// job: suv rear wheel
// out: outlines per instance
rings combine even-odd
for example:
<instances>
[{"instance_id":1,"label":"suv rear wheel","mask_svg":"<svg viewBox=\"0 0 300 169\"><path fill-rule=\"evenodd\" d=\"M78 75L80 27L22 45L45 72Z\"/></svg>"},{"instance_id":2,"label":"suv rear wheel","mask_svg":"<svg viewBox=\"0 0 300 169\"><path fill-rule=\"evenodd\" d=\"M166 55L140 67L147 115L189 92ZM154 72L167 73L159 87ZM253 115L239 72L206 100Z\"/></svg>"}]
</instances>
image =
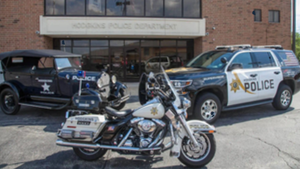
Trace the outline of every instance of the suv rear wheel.
<instances>
[{"instance_id":1,"label":"suv rear wheel","mask_svg":"<svg viewBox=\"0 0 300 169\"><path fill-rule=\"evenodd\" d=\"M3 90L2 91L0 94L0 107L3 112L4 113L8 115L13 115L17 114L20 108L20 107L16 93L11 89L9 88L7 88Z\"/></svg>"},{"instance_id":2,"label":"suv rear wheel","mask_svg":"<svg viewBox=\"0 0 300 169\"><path fill-rule=\"evenodd\" d=\"M219 98L215 95L211 93L203 93L205 94L201 94L199 98L197 99L196 106L194 110L194 114L197 119L205 121L208 123L214 123L220 115L221 111L221 104Z\"/></svg>"},{"instance_id":3,"label":"suv rear wheel","mask_svg":"<svg viewBox=\"0 0 300 169\"><path fill-rule=\"evenodd\" d=\"M272 104L275 109L280 110L284 110L288 109L292 101L292 91L290 87L284 84L281 84L278 89L277 93L274 99Z\"/></svg>"}]
</instances>

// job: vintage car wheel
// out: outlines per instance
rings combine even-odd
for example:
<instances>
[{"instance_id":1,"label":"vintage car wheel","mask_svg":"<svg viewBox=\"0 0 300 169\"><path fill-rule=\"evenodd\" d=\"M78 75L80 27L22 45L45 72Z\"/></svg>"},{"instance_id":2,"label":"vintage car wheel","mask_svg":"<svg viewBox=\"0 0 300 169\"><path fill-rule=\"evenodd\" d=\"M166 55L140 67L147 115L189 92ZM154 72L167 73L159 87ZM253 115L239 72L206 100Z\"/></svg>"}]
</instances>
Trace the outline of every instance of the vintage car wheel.
<instances>
[{"instance_id":1,"label":"vintage car wheel","mask_svg":"<svg viewBox=\"0 0 300 169\"><path fill-rule=\"evenodd\" d=\"M106 149L95 149L79 148L73 148L73 150L77 156L84 160L89 161L93 161L98 159L104 156L107 151Z\"/></svg>"},{"instance_id":2,"label":"vintage car wheel","mask_svg":"<svg viewBox=\"0 0 300 169\"><path fill-rule=\"evenodd\" d=\"M8 115L14 115L18 113L20 108L20 107L17 96L13 90L9 88L7 88L3 90L0 95L0 105L2 112Z\"/></svg>"},{"instance_id":3,"label":"vintage car wheel","mask_svg":"<svg viewBox=\"0 0 300 169\"><path fill-rule=\"evenodd\" d=\"M272 104L275 109L280 110L284 110L288 109L292 101L293 94L291 88L288 86L284 84L281 84L278 89L277 93L274 99Z\"/></svg>"},{"instance_id":4,"label":"vintage car wheel","mask_svg":"<svg viewBox=\"0 0 300 169\"><path fill-rule=\"evenodd\" d=\"M221 113L221 104L219 98L215 95L211 93L204 93L200 95L200 96L197 100L194 111L194 115L197 119L205 121L210 124L215 122L217 120Z\"/></svg>"}]
</instances>

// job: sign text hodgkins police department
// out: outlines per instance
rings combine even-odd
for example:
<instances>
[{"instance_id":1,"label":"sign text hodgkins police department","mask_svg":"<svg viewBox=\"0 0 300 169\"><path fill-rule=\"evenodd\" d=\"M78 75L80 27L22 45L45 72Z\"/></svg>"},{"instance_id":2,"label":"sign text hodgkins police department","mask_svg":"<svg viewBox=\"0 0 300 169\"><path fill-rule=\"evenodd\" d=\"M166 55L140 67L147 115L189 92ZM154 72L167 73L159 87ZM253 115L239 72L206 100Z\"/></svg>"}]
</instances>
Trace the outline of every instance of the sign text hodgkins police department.
<instances>
[{"instance_id":1,"label":"sign text hodgkins police department","mask_svg":"<svg viewBox=\"0 0 300 169\"><path fill-rule=\"evenodd\" d=\"M147 23L83 23L77 22L79 23L74 23L72 24L72 28L79 29L119 29L117 30L124 29L144 29L163 30L176 30L176 24L169 24Z\"/></svg>"}]
</instances>

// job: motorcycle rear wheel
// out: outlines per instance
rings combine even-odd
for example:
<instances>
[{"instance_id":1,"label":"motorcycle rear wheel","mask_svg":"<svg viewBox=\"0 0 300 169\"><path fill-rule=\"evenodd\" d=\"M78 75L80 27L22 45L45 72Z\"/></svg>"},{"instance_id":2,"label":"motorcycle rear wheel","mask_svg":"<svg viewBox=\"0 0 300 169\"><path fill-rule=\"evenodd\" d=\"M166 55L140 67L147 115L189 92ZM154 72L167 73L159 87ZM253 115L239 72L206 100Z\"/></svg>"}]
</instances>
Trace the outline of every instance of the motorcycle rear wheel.
<instances>
[{"instance_id":1,"label":"motorcycle rear wheel","mask_svg":"<svg viewBox=\"0 0 300 169\"><path fill-rule=\"evenodd\" d=\"M182 142L181 151L180 155L178 159L184 164L189 167L202 167L209 163L213 158L215 154L216 149L216 145L215 140L213 134L207 134L209 135L202 133L196 133L200 136L198 137L195 136L197 141L200 143L200 152L196 152L192 150L194 148L190 145L192 144L190 140L187 138L185 138ZM199 154L199 158L198 156Z\"/></svg>"},{"instance_id":2,"label":"motorcycle rear wheel","mask_svg":"<svg viewBox=\"0 0 300 169\"><path fill-rule=\"evenodd\" d=\"M95 149L79 148L75 148L74 146L73 150L78 157L84 160L89 161L93 161L98 159L104 156L107 150L105 149Z\"/></svg>"}]
</instances>

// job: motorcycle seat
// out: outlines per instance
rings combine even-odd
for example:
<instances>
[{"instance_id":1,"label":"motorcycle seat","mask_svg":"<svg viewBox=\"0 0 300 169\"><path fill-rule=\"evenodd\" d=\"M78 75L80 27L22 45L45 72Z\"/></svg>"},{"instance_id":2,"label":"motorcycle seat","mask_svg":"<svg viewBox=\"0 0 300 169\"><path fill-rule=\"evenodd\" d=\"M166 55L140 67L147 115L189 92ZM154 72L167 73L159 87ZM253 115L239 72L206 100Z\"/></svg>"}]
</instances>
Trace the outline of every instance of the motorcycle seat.
<instances>
[{"instance_id":1,"label":"motorcycle seat","mask_svg":"<svg viewBox=\"0 0 300 169\"><path fill-rule=\"evenodd\" d=\"M129 109L121 111L118 111L110 107L105 107L106 113L112 116L119 117L124 117L132 113L133 113L134 110L133 109Z\"/></svg>"}]
</instances>

